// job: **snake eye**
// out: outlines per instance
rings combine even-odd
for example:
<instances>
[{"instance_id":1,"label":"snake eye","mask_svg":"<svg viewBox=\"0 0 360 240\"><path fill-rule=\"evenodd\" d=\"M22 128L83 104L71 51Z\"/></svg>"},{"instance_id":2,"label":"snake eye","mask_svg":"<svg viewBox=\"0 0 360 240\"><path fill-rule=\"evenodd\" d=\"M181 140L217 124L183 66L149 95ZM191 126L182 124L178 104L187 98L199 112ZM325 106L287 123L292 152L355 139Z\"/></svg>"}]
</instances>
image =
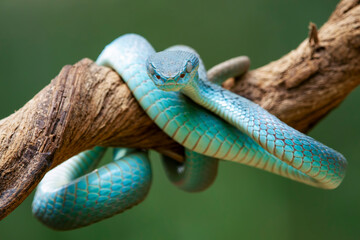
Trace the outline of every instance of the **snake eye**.
<instances>
[{"instance_id":1,"label":"snake eye","mask_svg":"<svg viewBox=\"0 0 360 240\"><path fill-rule=\"evenodd\" d=\"M189 61L188 61L186 66L186 70L189 74L193 68L192 63Z\"/></svg>"},{"instance_id":2,"label":"snake eye","mask_svg":"<svg viewBox=\"0 0 360 240\"><path fill-rule=\"evenodd\" d=\"M181 75L180 73L180 78L184 78L185 76L185 74L183 72Z\"/></svg>"},{"instance_id":3,"label":"snake eye","mask_svg":"<svg viewBox=\"0 0 360 240\"><path fill-rule=\"evenodd\" d=\"M151 75L152 75L156 72L155 71L152 65L150 63L148 66L148 70Z\"/></svg>"},{"instance_id":4,"label":"snake eye","mask_svg":"<svg viewBox=\"0 0 360 240\"><path fill-rule=\"evenodd\" d=\"M158 75L155 76L157 77L155 78L160 79L160 76Z\"/></svg>"}]
</instances>

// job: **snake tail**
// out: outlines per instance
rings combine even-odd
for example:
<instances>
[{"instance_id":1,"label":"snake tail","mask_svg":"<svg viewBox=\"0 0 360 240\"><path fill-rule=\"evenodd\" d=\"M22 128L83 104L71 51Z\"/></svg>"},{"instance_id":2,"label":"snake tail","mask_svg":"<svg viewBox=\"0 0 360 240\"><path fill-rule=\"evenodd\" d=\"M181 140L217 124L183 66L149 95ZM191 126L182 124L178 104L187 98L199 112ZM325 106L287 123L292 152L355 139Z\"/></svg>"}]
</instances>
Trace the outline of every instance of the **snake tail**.
<instances>
[{"instance_id":1,"label":"snake tail","mask_svg":"<svg viewBox=\"0 0 360 240\"><path fill-rule=\"evenodd\" d=\"M241 56L233 58L232 58L215 66L208 70L207 75L208 80L213 83L219 85L220 85L226 80L232 77L240 76L241 75L248 71L248 70L250 66L250 59L246 56Z\"/></svg>"}]
</instances>

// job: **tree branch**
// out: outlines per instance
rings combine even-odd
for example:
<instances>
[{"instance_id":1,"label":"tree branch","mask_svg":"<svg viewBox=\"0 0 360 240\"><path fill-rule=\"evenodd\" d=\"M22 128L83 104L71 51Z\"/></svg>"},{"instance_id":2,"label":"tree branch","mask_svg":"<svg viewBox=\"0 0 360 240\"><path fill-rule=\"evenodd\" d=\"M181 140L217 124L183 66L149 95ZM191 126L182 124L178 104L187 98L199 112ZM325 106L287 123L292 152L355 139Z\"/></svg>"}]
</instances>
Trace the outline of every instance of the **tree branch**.
<instances>
[{"instance_id":1,"label":"tree branch","mask_svg":"<svg viewBox=\"0 0 360 240\"><path fill-rule=\"evenodd\" d=\"M183 148L168 137L149 119L139 106L127 87L116 73L108 68L98 66L88 59L84 59L72 66L65 66L54 80L17 112L0 121L0 218L4 217L17 207L32 191L46 172L70 157L96 145L129 147L134 148L153 149L181 161ZM278 60L248 73L241 78L226 82L227 86L232 85L231 90L256 102L290 125L302 131L307 131L342 101L360 82L360 47L360 8L357 0L342 0L327 23L318 31L312 30L310 35L313 41L306 40L295 50Z\"/></svg>"},{"instance_id":2,"label":"tree branch","mask_svg":"<svg viewBox=\"0 0 360 240\"><path fill-rule=\"evenodd\" d=\"M305 133L343 101L348 94L360 83L360 9L359 2L354 0L343 0L338 5L328 21L323 25L318 33L310 23L309 39L304 40L297 48L278 60L248 73L242 78L238 80L231 90L256 102L291 126Z\"/></svg>"}]
</instances>

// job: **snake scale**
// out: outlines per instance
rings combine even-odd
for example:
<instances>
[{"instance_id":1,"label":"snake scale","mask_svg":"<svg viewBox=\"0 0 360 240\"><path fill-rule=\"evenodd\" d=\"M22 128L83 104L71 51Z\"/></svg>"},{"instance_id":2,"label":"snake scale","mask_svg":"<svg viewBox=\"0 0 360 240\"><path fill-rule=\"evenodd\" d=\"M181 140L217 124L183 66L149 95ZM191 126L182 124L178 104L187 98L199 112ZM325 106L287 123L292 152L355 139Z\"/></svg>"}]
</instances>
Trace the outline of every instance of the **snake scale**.
<instances>
[{"instance_id":1,"label":"snake scale","mask_svg":"<svg viewBox=\"0 0 360 240\"><path fill-rule=\"evenodd\" d=\"M185 147L185 164L179 164L164 156L164 163L169 179L180 188L186 191L194 192L206 189L215 180L218 164L218 159L236 162L262 169L302 183L327 189L336 188L341 182L345 174L346 160L341 154L288 126L256 104L217 85L229 77L241 73L244 59L234 59L216 67L208 73L211 81L207 80L206 70L198 54L191 48L184 46L175 46L157 54L153 48L143 37L135 34L126 34L115 40L106 47L97 59L96 64L110 67L117 71L128 86L143 109L162 130L176 141ZM42 222L52 228L62 230L85 226L124 211L141 202L147 195L151 182L151 168L146 152L124 149L114 149L114 161L95 170L106 149L102 147L96 147L72 158L47 173L37 188L33 204L33 214Z\"/></svg>"}]
</instances>

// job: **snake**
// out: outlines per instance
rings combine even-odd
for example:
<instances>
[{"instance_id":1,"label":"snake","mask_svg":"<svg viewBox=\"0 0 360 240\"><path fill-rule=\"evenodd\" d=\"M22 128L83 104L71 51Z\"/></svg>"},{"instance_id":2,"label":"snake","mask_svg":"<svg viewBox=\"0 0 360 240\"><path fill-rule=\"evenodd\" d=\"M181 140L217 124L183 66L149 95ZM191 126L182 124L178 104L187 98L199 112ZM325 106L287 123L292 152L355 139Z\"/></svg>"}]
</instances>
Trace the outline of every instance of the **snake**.
<instances>
[{"instance_id":1,"label":"snake","mask_svg":"<svg viewBox=\"0 0 360 240\"><path fill-rule=\"evenodd\" d=\"M219 86L226 78L246 72L248 60L240 57L229 60L212 68L207 74L205 67L198 53L188 46L178 45L157 53L145 38L136 34L126 34L116 39L104 48L96 61L98 65L110 67L119 74L143 109L156 125L174 140L185 147L185 163L179 163L168 157L162 156L165 169L170 181L184 191L193 192L203 191L211 185L216 177L219 159L240 163L257 168L309 185L325 189L334 189L343 181L347 164L343 155L308 136L292 128L255 103ZM146 151L133 149L115 148L113 154L114 161L96 169L107 148L98 145L71 158L48 172L37 187L32 206L33 215L47 226L57 230L67 230L86 226L127 210L144 200L149 191L152 179L150 162Z\"/></svg>"}]
</instances>

